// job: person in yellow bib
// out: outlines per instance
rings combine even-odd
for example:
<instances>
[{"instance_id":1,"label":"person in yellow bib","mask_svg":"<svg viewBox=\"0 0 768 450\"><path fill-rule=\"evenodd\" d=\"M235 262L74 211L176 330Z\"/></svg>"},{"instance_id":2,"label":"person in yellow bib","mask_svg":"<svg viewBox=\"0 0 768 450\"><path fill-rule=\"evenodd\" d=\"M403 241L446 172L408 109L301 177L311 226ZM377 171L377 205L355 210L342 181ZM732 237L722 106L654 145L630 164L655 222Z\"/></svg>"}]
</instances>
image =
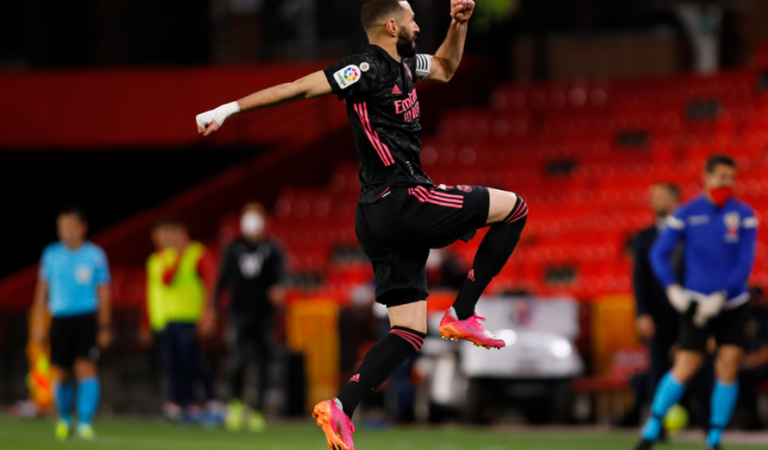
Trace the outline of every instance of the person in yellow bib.
<instances>
[{"instance_id":1,"label":"person in yellow bib","mask_svg":"<svg viewBox=\"0 0 768 450\"><path fill-rule=\"evenodd\" d=\"M202 243L191 240L184 224L178 219L167 217L156 222L152 235L159 249L149 257L147 264L147 311L150 327L158 338L163 367L169 379L168 388L168 398L164 408L166 415L173 419L220 421L223 408L216 398L211 377L203 362L198 330L206 303L216 278L216 265L214 257ZM198 383L203 387L207 409L206 413L196 404L195 387Z\"/></svg>"}]
</instances>

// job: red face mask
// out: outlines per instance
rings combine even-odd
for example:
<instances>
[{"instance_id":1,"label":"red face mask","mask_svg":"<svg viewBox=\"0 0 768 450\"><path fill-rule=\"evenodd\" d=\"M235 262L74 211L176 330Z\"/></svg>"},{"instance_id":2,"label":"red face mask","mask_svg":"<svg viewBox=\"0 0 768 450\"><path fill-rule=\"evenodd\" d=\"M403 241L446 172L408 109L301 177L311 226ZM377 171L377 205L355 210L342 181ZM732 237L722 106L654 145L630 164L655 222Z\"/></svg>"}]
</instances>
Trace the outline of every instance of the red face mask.
<instances>
[{"instance_id":1,"label":"red face mask","mask_svg":"<svg viewBox=\"0 0 768 450\"><path fill-rule=\"evenodd\" d=\"M717 188L709 189L709 193L715 204L719 207L723 207L727 201L733 194L733 187L721 187Z\"/></svg>"}]
</instances>

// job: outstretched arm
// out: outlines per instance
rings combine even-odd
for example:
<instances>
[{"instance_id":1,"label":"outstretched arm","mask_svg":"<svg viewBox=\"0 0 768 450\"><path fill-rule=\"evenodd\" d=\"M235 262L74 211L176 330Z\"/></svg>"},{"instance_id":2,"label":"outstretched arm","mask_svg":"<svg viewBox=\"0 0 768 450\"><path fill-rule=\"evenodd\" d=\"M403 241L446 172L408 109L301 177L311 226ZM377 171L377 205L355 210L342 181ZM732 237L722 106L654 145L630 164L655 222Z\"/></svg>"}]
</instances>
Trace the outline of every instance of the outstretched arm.
<instances>
[{"instance_id":1,"label":"outstretched arm","mask_svg":"<svg viewBox=\"0 0 768 450\"><path fill-rule=\"evenodd\" d=\"M446 39L433 57L430 74L422 81L446 82L450 81L460 64L463 54L469 20L473 12L475 5L474 0L451 0L451 15L452 19Z\"/></svg>"},{"instance_id":2,"label":"outstretched arm","mask_svg":"<svg viewBox=\"0 0 768 450\"><path fill-rule=\"evenodd\" d=\"M208 136L219 129L227 118L239 113L255 109L268 107L299 100L315 98L329 95L333 92L325 75L321 70L293 82L279 85L256 92L237 101L220 106L214 110L208 111L197 116L198 133Z\"/></svg>"}]
</instances>

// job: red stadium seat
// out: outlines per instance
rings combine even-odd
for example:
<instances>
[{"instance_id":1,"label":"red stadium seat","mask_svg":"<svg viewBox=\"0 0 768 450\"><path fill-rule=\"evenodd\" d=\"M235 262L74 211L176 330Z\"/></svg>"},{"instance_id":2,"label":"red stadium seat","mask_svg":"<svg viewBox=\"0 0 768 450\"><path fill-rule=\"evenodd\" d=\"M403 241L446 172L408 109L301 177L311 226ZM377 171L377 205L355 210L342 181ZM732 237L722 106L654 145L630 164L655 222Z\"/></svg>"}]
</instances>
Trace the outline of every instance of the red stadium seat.
<instances>
[{"instance_id":1,"label":"red stadium seat","mask_svg":"<svg viewBox=\"0 0 768 450\"><path fill-rule=\"evenodd\" d=\"M436 135L424 135L421 159L435 183L490 185L516 192L527 200L532 214L518 250L488 290L494 292L524 288L535 293L567 292L581 297L630 292L630 262L626 254L626 242L636 231L654 222L647 205L649 186L658 180L679 183L686 199L699 192L703 161L713 153L725 151L736 156L740 167L739 195L765 216L768 209L768 98L755 90L755 69L723 72L709 77L682 76L603 83L593 82L510 84L497 86L486 108L470 108L444 113ZM356 163L338 165L326 189L289 189L279 195L270 229L287 247L294 270L319 270L327 275L328 290L345 296L353 284L369 280L372 274L327 264L334 244L356 244L353 222L359 185ZM688 103L702 98L720 101L721 114L712 120L688 121ZM548 285L544 277L549 266L575 266L574 282L563 286ZM617 143L617 132L645 131L649 139L645 146L623 147ZM471 263L482 233L473 242L453 244L456 255L467 265ZM754 279L768 284L768 255L761 243ZM234 233L234 223L221 227L228 235Z\"/></svg>"}]
</instances>

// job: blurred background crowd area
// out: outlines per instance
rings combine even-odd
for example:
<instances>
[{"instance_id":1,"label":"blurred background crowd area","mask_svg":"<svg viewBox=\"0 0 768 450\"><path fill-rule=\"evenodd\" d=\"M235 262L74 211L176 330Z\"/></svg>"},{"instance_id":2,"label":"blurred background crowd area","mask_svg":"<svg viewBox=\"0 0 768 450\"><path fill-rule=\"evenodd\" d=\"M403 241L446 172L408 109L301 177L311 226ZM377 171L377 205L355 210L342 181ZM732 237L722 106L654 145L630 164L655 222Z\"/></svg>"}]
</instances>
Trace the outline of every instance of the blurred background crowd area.
<instances>
[{"instance_id":1,"label":"blurred background crowd area","mask_svg":"<svg viewBox=\"0 0 768 450\"><path fill-rule=\"evenodd\" d=\"M372 306L372 272L356 241L353 219L359 187L356 157L343 106L331 97L233 118L223 131L204 141L195 134L193 116L214 106L325 67L359 48L365 38L359 23L360 2L333 0L88 1L66 2L27 0L6 5L0 20L0 124L0 161L4 206L0 250L0 404L27 397L31 357L27 353L27 314L37 273L35 265L44 246L55 240L54 218L61 207L77 203L89 214L92 240L104 248L112 266L116 343L102 360L105 410L116 412L157 412L160 381L148 348L138 341L138 325L145 302L145 261L153 250L149 231L157 218L168 213L184 219L192 236L217 254L237 236L240 206L254 199L268 206L268 232L284 247L289 276L287 301L278 330L273 375L278 381L270 402L275 411L297 413L312 402L332 396L385 325ZM636 232L655 223L648 201L649 188L657 181L676 183L687 200L699 192L704 159L715 153L730 153L740 165L736 195L751 204L762 218L753 286L768 285L765 218L768 204L768 5L762 1L640 1L478 0L464 63L451 85L419 85L424 124L422 163L436 183L492 186L520 193L530 205L531 215L518 251L490 286L486 306L511 344L506 366L429 338L421 364L390 382L378 405L404 419L440 420L457 414L457 405L470 404L466 419L481 422L507 406L517 407L531 421L616 421L631 408L631 380L647 369L647 355L635 330L631 242ZM457 283L463 280L480 239L435 252L430 261L430 308L436 315L451 304ZM442 40L449 20L447 0L414 0L421 52L433 53ZM221 380L227 365L224 325L218 337L207 342L204 352ZM754 392L765 419L767 385L756 382ZM496 382L504 385L504 403L488 394Z\"/></svg>"},{"instance_id":2,"label":"blurred background crowd area","mask_svg":"<svg viewBox=\"0 0 768 450\"><path fill-rule=\"evenodd\" d=\"M164 0L87 0L65 3L48 0L29 0L8 5L0 21L0 32L5 44L0 52L0 66L14 68L122 67L156 65L191 65L296 60L309 61L333 58L358 49L366 38L358 22L362 0ZM633 2L544 0L480 0L473 18L467 50L493 58L506 76L535 78L620 74L667 73L688 67L696 50L690 48L685 15L701 26L717 29L721 45L716 57L726 66L744 65L750 58L750 49L765 36L766 6L761 1L743 0L698 1L642 0ZM442 41L449 18L447 3L440 0L412 1L421 30L419 44L422 49L435 49ZM632 47L631 55L620 50Z\"/></svg>"}]
</instances>

